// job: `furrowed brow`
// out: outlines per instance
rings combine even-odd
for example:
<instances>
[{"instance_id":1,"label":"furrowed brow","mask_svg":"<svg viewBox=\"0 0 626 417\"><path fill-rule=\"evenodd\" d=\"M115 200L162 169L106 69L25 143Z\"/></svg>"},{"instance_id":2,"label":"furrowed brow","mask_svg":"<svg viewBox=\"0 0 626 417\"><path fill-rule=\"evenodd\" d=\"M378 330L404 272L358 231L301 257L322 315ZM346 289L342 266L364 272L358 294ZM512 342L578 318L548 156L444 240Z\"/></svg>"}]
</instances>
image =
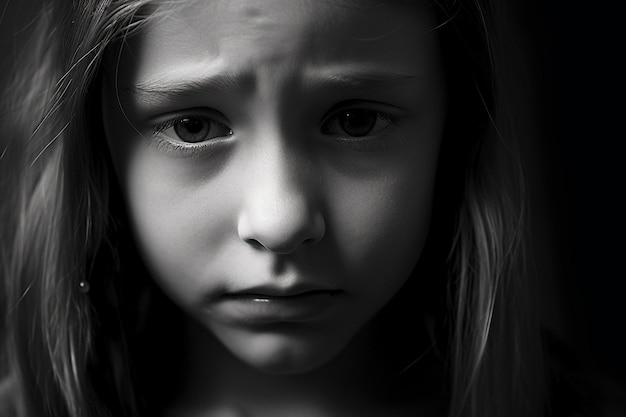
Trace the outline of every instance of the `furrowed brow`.
<instances>
[{"instance_id":1,"label":"furrowed brow","mask_svg":"<svg viewBox=\"0 0 626 417\"><path fill-rule=\"evenodd\" d=\"M369 89L383 88L402 85L408 83L417 82L425 79L421 75L407 74L382 70L365 70L359 69L335 70L331 69L327 71L316 71L306 76L307 82L313 85L319 85L332 88Z\"/></svg>"},{"instance_id":2,"label":"furrowed brow","mask_svg":"<svg viewBox=\"0 0 626 417\"><path fill-rule=\"evenodd\" d=\"M126 98L130 98L140 103L149 104L167 104L181 99L185 99L210 94L218 95L228 93L235 91L251 91L254 87L254 80L252 77L227 74L218 74L196 79L190 78L157 78L140 82L134 85L125 87L120 90L120 96Z\"/></svg>"},{"instance_id":3,"label":"furrowed brow","mask_svg":"<svg viewBox=\"0 0 626 417\"><path fill-rule=\"evenodd\" d=\"M209 95L231 94L237 90L243 93L251 91L255 88L255 77L250 75L216 74L201 78L165 77L146 80L131 86L123 87L120 91L120 97L130 99L140 104L161 105L167 105L182 100ZM304 74L304 84L314 89L321 88L349 90L387 88L420 81L425 78L418 75L399 73L382 70L370 70L346 68L337 69L317 70Z\"/></svg>"}]
</instances>

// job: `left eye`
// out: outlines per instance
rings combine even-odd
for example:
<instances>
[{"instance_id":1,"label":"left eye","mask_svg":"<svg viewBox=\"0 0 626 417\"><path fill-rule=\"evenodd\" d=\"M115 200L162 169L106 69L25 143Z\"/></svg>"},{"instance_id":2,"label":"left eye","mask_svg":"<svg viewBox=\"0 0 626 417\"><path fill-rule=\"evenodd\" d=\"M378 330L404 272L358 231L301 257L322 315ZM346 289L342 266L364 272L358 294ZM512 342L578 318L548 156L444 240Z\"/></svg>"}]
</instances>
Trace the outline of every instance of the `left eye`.
<instances>
[{"instance_id":1,"label":"left eye","mask_svg":"<svg viewBox=\"0 0 626 417\"><path fill-rule=\"evenodd\" d=\"M375 134L387 127L392 122L389 116L376 110L355 108L351 109L342 110L332 115L322 126L322 133L329 134L345 135L353 137L361 137L372 134Z\"/></svg>"},{"instance_id":2,"label":"left eye","mask_svg":"<svg viewBox=\"0 0 626 417\"><path fill-rule=\"evenodd\" d=\"M233 133L231 129L222 123L207 118L195 116L191 116L169 121L156 127L156 133L161 133L173 139L187 143L197 143L220 137L231 136Z\"/></svg>"}]
</instances>

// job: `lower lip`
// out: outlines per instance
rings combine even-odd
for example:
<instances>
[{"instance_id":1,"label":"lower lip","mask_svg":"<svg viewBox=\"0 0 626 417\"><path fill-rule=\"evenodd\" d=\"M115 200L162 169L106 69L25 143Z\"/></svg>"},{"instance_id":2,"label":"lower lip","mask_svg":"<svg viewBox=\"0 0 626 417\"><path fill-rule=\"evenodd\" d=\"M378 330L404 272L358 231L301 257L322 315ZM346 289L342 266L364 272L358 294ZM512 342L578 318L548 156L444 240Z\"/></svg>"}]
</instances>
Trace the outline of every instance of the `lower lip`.
<instances>
[{"instance_id":1,"label":"lower lip","mask_svg":"<svg viewBox=\"0 0 626 417\"><path fill-rule=\"evenodd\" d=\"M336 304L341 293L333 291L327 292L313 292L292 296L271 296L255 294L226 294L210 303L209 313L222 321L247 325L257 325L279 323L286 323L309 322L321 319L329 313Z\"/></svg>"}]
</instances>

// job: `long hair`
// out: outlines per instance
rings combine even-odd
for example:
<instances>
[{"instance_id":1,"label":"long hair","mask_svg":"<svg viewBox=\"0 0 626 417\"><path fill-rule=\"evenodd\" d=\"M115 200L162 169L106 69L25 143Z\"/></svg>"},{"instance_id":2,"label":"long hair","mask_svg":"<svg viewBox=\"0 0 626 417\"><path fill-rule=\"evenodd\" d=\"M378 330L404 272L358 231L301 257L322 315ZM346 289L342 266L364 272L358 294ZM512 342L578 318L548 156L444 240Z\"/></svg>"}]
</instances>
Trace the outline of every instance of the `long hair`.
<instances>
[{"instance_id":1,"label":"long hair","mask_svg":"<svg viewBox=\"0 0 626 417\"><path fill-rule=\"evenodd\" d=\"M462 92L456 95L452 90L448 126L450 139L444 145L443 170L454 171L453 163L462 178L443 179L448 182L438 189L439 193L460 188L461 203L456 206L454 240L448 260L449 351L451 395L449 416L536 416L546 414L547 376L545 370L540 325L534 293L536 289L527 246L528 197L525 183L522 142L530 140L528 124L532 123L529 110L530 101L520 90L529 83L523 43L519 42L520 34L516 27L516 2L474 0L465 2L455 0L447 11L450 27L442 31L444 57L447 61L449 89ZM455 67L465 68L460 73Z\"/></svg>"},{"instance_id":2,"label":"long hair","mask_svg":"<svg viewBox=\"0 0 626 417\"><path fill-rule=\"evenodd\" d=\"M134 391L122 324L111 349L99 349L98 335L104 319L97 300L80 292L80 281L97 282L115 275L115 267L105 273L97 271L106 262L115 263L115 244L111 236L115 220L111 210L108 162L99 120L98 80L104 55L134 30L140 30L149 0L89 0L53 3L41 12L29 46L22 52L2 110L3 144L0 189L6 195L0 207L1 237L0 256L4 285L1 301L4 307L5 367L15 382L17 416L139 416L142 403ZM448 281L445 327L449 332L447 354L450 417L505 416L533 416L542 415L543 371L539 329L532 309L532 289L524 255L524 189L514 112L506 68L501 67L509 56L506 13L496 1L462 0L433 2L440 13L443 50L451 100L436 189L434 222L454 226L446 245ZM112 368L107 394L89 373L104 366Z\"/></svg>"},{"instance_id":3,"label":"long hair","mask_svg":"<svg viewBox=\"0 0 626 417\"><path fill-rule=\"evenodd\" d=\"M3 124L7 126L6 176L13 181L3 214L3 270L5 286L6 358L11 373L17 382L19 415L46 416L95 416L107 414L107 408L102 404L87 375L92 349L93 310L88 300L80 291L78 284L89 276L99 248L104 243L108 208L108 189L105 159L89 139L97 126L93 126L92 87L97 77L105 48L138 23L137 13L143 2L84 1L78 2L57 2L45 8L39 16L38 26L22 56L11 96L6 97Z\"/></svg>"}]
</instances>

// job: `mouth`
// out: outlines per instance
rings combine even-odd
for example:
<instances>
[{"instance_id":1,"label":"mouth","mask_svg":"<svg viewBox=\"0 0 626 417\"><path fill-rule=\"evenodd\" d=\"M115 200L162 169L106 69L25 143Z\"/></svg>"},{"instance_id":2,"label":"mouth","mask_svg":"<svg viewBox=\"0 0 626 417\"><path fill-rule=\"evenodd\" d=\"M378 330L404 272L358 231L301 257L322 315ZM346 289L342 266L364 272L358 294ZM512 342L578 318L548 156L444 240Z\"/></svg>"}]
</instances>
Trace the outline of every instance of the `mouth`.
<instances>
[{"instance_id":1,"label":"mouth","mask_svg":"<svg viewBox=\"0 0 626 417\"><path fill-rule=\"evenodd\" d=\"M256 287L240 291L226 292L209 301L207 311L210 315L222 322L246 326L262 325L278 323L302 323L318 321L329 315L344 295L344 291L332 289L309 289L293 287L285 289L274 287Z\"/></svg>"}]
</instances>

